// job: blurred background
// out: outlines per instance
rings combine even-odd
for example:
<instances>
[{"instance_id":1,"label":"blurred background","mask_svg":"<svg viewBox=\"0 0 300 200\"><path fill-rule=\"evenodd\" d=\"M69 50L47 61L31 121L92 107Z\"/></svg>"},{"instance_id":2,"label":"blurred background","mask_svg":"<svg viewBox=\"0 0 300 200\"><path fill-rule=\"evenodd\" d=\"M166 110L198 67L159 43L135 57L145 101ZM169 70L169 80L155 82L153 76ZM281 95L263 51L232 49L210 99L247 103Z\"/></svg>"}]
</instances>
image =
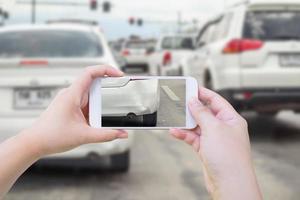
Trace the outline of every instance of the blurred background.
<instances>
[{"instance_id":1,"label":"blurred background","mask_svg":"<svg viewBox=\"0 0 300 200\"><path fill-rule=\"evenodd\" d=\"M300 195L300 124L300 0L252 0L247 1L221 0L202 1L198 0L155 0L149 1L119 0L0 0L0 142L12 136L30 125L47 106L58 90L69 85L85 66L97 64L110 64L124 70L128 75L179 76L191 76L197 79L199 84L218 92L226 98L248 121L254 161L258 178L265 199L283 199L298 200ZM33 199L150 199L209 199L204 185L200 162L196 154L186 145L171 138L166 131L130 131L130 140L83 146L72 151L42 159L29 169L18 181L6 198L10 200ZM180 97L185 92L174 85L166 85L173 95ZM164 111L164 117L172 114L171 106ZM172 98L165 93L165 98L172 102Z\"/></svg>"}]
</instances>

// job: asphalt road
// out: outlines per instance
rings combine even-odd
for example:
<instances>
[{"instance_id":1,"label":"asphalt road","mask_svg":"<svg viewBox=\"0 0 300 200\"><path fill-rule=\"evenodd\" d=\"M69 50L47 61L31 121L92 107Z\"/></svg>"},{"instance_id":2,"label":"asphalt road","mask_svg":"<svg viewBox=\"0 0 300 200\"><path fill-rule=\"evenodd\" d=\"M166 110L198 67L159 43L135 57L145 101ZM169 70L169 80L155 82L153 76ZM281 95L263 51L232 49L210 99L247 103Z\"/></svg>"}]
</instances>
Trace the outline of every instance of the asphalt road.
<instances>
[{"instance_id":1,"label":"asphalt road","mask_svg":"<svg viewBox=\"0 0 300 200\"><path fill-rule=\"evenodd\" d=\"M158 127L185 127L186 120L185 117L185 80L160 80L159 85L160 83L160 106L158 111L157 126Z\"/></svg>"},{"instance_id":2,"label":"asphalt road","mask_svg":"<svg viewBox=\"0 0 300 200\"><path fill-rule=\"evenodd\" d=\"M191 199L209 199L203 183L203 176L201 169L200 162L196 154L192 151L190 147L170 137L166 131L138 131L135 135L135 140L132 150L131 170L126 174L121 174L110 172L104 169L99 168L98 170L80 169L72 167L66 168L47 168L43 167L31 169L22 176L12 190L5 199L10 200L22 200L26 199L35 200L72 200L87 199L92 200L96 199L109 200L168 199L172 200ZM298 200L300 195L299 186L300 182L300 116L287 112L282 112L275 118L262 117L250 114L245 115L249 125L254 161L259 182L263 192L265 199L280 200L285 199L294 200ZM167 113L172 113L172 110L168 110Z\"/></svg>"}]
</instances>

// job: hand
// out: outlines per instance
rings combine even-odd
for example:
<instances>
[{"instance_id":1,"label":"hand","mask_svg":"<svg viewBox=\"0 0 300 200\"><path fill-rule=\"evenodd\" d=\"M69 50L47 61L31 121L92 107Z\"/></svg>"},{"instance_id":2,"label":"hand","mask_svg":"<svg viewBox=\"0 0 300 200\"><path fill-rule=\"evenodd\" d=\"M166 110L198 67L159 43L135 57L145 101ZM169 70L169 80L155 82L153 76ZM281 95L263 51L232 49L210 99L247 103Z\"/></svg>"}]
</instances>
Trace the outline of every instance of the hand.
<instances>
[{"instance_id":1,"label":"hand","mask_svg":"<svg viewBox=\"0 0 300 200\"><path fill-rule=\"evenodd\" d=\"M102 66L93 66L87 68L83 74L69 87L60 91L44 113L40 117L30 128L24 131L32 141L32 145L36 148L36 152L42 156L50 154L63 152L74 148L80 145L88 143L97 143L110 141L119 138L126 138L129 136L125 131L117 130L95 129L90 127L87 122L88 118L88 99L89 89L93 79L107 75L108 76L118 77L123 75L124 73L112 67Z\"/></svg>"},{"instance_id":2,"label":"hand","mask_svg":"<svg viewBox=\"0 0 300 200\"><path fill-rule=\"evenodd\" d=\"M183 130L173 129L170 131L173 136L183 141L192 146L194 150L198 153L202 162L206 185L208 190L212 195L214 199L261 199L261 195L257 183L252 163L250 145L246 120L241 117L227 101L217 94L202 87L199 91L199 98L194 98L189 104L190 111L199 126L193 130Z\"/></svg>"}]
</instances>

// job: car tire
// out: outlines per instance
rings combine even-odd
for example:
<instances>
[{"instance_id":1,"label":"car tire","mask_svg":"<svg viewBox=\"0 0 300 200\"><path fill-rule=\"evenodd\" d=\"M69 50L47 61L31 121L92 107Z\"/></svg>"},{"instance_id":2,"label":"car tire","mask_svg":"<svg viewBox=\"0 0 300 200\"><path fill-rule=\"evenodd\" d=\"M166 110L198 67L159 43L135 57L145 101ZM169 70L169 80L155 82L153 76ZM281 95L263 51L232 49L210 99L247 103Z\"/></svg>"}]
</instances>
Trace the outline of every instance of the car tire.
<instances>
[{"instance_id":1,"label":"car tire","mask_svg":"<svg viewBox=\"0 0 300 200\"><path fill-rule=\"evenodd\" d=\"M157 76L161 76L161 71L160 66L157 66Z\"/></svg>"},{"instance_id":2,"label":"car tire","mask_svg":"<svg viewBox=\"0 0 300 200\"><path fill-rule=\"evenodd\" d=\"M149 66L145 65L143 67L143 72L147 72L148 71L148 67Z\"/></svg>"},{"instance_id":3,"label":"car tire","mask_svg":"<svg viewBox=\"0 0 300 200\"><path fill-rule=\"evenodd\" d=\"M126 66L122 66L124 67L121 67L121 71L126 72Z\"/></svg>"},{"instance_id":4,"label":"car tire","mask_svg":"<svg viewBox=\"0 0 300 200\"><path fill-rule=\"evenodd\" d=\"M205 75L204 82L204 84L207 89L213 90L213 84L211 75L208 73Z\"/></svg>"},{"instance_id":5,"label":"car tire","mask_svg":"<svg viewBox=\"0 0 300 200\"><path fill-rule=\"evenodd\" d=\"M179 67L178 74L178 76L183 76L183 71L182 67Z\"/></svg>"},{"instance_id":6,"label":"car tire","mask_svg":"<svg viewBox=\"0 0 300 200\"><path fill-rule=\"evenodd\" d=\"M143 115L143 126L148 127L155 127L157 124L157 112L153 112L155 113Z\"/></svg>"},{"instance_id":7,"label":"car tire","mask_svg":"<svg viewBox=\"0 0 300 200\"><path fill-rule=\"evenodd\" d=\"M110 167L112 171L121 172L127 172L129 171L130 161L130 151L126 151L126 152L119 154L111 155L110 158L110 163L111 161Z\"/></svg>"}]
</instances>

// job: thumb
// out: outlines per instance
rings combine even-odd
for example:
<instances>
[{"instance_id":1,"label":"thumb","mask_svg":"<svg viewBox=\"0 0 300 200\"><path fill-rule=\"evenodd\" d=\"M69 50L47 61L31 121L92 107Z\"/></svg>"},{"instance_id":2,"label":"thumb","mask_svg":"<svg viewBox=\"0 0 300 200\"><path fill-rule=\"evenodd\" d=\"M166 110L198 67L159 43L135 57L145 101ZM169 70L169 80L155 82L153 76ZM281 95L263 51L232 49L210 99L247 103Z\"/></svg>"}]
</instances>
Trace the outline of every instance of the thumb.
<instances>
[{"instance_id":1,"label":"thumb","mask_svg":"<svg viewBox=\"0 0 300 200\"><path fill-rule=\"evenodd\" d=\"M91 128L88 129L88 143L98 143L111 141L117 139L124 139L128 137L128 133L126 131L120 130L99 129L89 127Z\"/></svg>"},{"instance_id":2,"label":"thumb","mask_svg":"<svg viewBox=\"0 0 300 200\"><path fill-rule=\"evenodd\" d=\"M204 105L203 104L198 98L194 97L189 103L189 108L192 115L196 122L201 128L210 127L211 127L211 125L216 123L217 122L218 122L217 118L216 118L208 107Z\"/></svg>"}]
</instances>

